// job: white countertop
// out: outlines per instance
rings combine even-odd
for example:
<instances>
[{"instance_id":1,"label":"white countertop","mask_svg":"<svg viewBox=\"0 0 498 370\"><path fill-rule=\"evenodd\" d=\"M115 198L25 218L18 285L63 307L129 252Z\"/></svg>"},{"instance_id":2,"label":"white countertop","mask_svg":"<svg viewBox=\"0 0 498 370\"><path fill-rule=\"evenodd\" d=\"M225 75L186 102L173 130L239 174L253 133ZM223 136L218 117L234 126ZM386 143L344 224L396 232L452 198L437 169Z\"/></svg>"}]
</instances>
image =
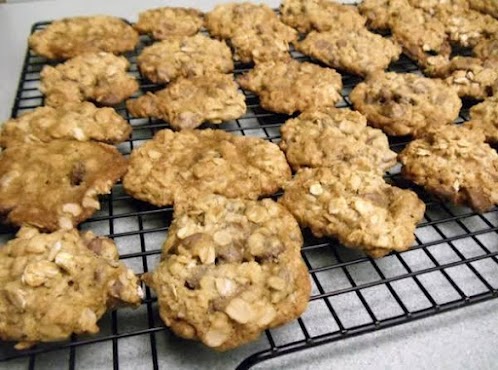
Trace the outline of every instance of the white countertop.
<instances>
[{"instance_id":1,"label":"white countertop","mask_svg":"<svg viewBox=\"0 0 498 370\"><path fill-rule=\"evenodd\" d=\"M367 368L390 369L498 369L498 299L414 322L314 348L292 355L281 357L258 366L257 368L346 369L363 369ZM165 5L190 6L208 10L215 4L224 1L184 1L134 0L130 1L116 0L61 0L57 1L42 1L0 5L0 45L1 55L0 82L0 122L9 117L27 45L26 40L33 23L67 16L97 14L108 14L123 17L135 22L139 10ZM195 346L175 345L168 342L172 352L160 351L160 368L198 368L227 369L234 368L247 354L247 349L223 354L208 352L196 353ZM86 364L89 369L109 368L108 356L97 352L78 364ZM44 368L67 368L67 361L59 362L56 353L37 363ZM121 362L121 368L148 369L141 360L140 353ZM0 364L0 368L26 368L26 361L16 361L8 364ZM276 7L279 1L265 1L271 6Z\"/></svg>"}]
</instances>

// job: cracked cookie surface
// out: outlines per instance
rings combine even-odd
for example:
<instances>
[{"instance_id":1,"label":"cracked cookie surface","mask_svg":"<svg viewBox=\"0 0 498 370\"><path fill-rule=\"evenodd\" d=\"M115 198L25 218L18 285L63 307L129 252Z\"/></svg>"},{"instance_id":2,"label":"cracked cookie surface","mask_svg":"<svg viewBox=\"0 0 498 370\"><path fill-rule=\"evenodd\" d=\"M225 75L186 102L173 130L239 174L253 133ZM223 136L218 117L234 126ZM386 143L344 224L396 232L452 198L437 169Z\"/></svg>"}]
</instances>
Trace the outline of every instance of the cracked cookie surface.
<instances>
[{"instance_id":1,"label":"cracked cookie surface","mask_svg":"<svg viewBox=\"0 0 498 370\"><path fill-rule=\"evenodd\" d=\"M331 67L343 70L356 75L365 76L373 72L386 69L392 61L396 61L401 53L401 48L390 40L379 35L372 33L365 29L360 29L353 33L344 32L343 28L338 30L325 32L312 32L301 42L297 44L297 49L304 54L312 57L322 62Z\"/></svg>"},{"instance_id":2,"label":"cracked cookie surface","mask_svg":"<svg viewBox=\"0 0 498 370\"><path fill-rule=\"evenodd\" d=\"M157 292L161 319L178 335L185 338L198 340L217 350L228 350L257 339L264 330L282 325L299 317L306 309L310 293L310 278L300 253L303 241L300 229L293 217L285 208L269 199L258 201L230 199L215 195L205 195L193 201L175 205L174 219L164 245L162 262L154 272L145 274L143 280Z\"/></svg>"},{"instance_id":3,"label":"cracked cookie surface","mask_svg":"<svg viewBox=\"0 0 498 370\"><path fill-rule=\"evenodd\" d=\"M117 54L126 52L134 49L139 40L138 33L128 24L119 18L108 16L92 16L90 17L76 17L59 20L53 22L44 29L36 31L29 38L29 44L35 53L49 59L68 59L85 53L103 51Z\"/></svg>"},{"instance_id":4,"label":"cracked cookie surface","mask_svg":"<svg viewBox=\"0 0 498 370\"><path fill-rule=\"evenodd\" d=\"M169 7L161 7L144 11L139 14L138 21L134 26L137 31L143 34L151 34L154 39L159 40L163 40L170 37L187 36L192 36L199 32L204 23L204 18L203 13L198 10L191 8Z\"/></svg>"},{"instance_id":5,"label":"cracked cookie surface","mask_svg":"<svg viewBox=\"0 0 498 370\"><path fill-rule=\"evenodd\" d=\"M423 137L411 142L400 154L399 158L402 164L402 175L406 178L423 187L428 191L433 193L456 204L467 205L479 212L484 212L498 203L498 155L489 145L484 142L484 135L478 131L472 131L462 127L454 125L438 129L428 130Z\"/></svg>"},{"instance_id":6,"label":"cracked cookie surface","mask_svg":"<svg viewBox=\"0 0 498 370\"><path fill-rule=\"evenodd\" d=\"M203 35L196 35L188 37L176 37L152 44L144 49L137 59L137 63L141 73L151 81L155 83L166 83L174 80L179 77L191 78L214 73L227 73L232 72L234 67L232 59L232 54L229 47L222 41L213 40Z\"/></svg>"},{"instance_id":7,"label":"cracked cookie surface","mask_svg":"<svg viewBox=\"0 0 498 370\"><path fill-rule=\"evenodd\" d=\"M425 210L425 205L414 192L397 188L386 183L381 174L345 163L338 163L333 166L300 170L290 183L286 185L284 193L279 202L291 211L301 226L310 228L317 237L330 236L336 238L345 246L362 250L370 256L376 258L384 256L392 251L403 251L409 249L415 240L414 233L416 225L422 218Z\"/></svg>"},{"instance_id":8,"label":"cracked cookie surface","mask_svg":"<svg viewBox=\"0 0 498 370\"><path fill-rule=\"evenodd\" d=\"M158 132L154 138L132 152L128 171L123 182L126 191L135 198L160 206L173 204L178 194L194 192L209 192L223 195L232 198L256 199L260 196L274 194L291 178L291 171L283 153L277 145L256 137L236 136L220 130L190 130L175 132L166 129Z\"/></svg>"},{"instance_id":9,"label":"cracked cookie surface","mask_svg":"<svg viewBox=\"0 0 498 370\"><path fill-rule=\"evenodd\" d=\"M82 103L71 103L55 108L47 106L39 107L32 111L24 114L17 118L6 121L1 128L0 135L0 146L5 148L16 144L46 142L58 139L72 139L80 141L98 141L108 143L119 143L124 141L130 136L132 129L130 124L112 108L98 108L87 101Z\"/></svg>"},{"instance_id":10,"label":"cracked cookie surface","mask_svg":"<svg viewBox=\"0 0 498 370\"><path fill-rule=\"evenodd\" d=\"M401 74L390 72L386 73L381 72L373 74L364 82L357 85L350 94L350 98L357 110L364 114L371 125L381 129L389 135L397 136L410 135L416 135L418 131L429 125L447 125L457 118L462 104L457 92L440 80L426 78L410 73Z\"/></svg>"},{"instance_id":11,"label":"cracked cookie surface","mask_svg":"<svg viewBox=\"0 0 498 370\"><path fill-rule=\"evenodd\" d=\"M141 302L142 292L135 274L118 260L118 250L111 239L95 236L91 231L81 234L76 230L60 230L49 234L41 233L35 228L25 226L19 230L16 237L0 248L0 327L0 336L1 340L18 341L16 349L26 349L40 342L50 342L68 339L73 334L94 334L100 332L97 322L108 309L113 309L122 304L136 306Z\"/></svg>"},{"instance_id":12,"label":"cracked cookie surface","mask_svg":"<svg viewBox=\"0 0 498 370\"><path fill-rule=\"evenodd\" d=\"M481 100L493 94L493 88L498 79L498 60L488 59L483 61L477 58L457 56L452 59L449 63L425 70L429 75L442 78L445 83L455 89L460 97L470 97Z\"/></svg>"},{"instance_id":13,"label":"cracked cookie surface","mask_svg":"<svg viewBox=\"0 0 498 370\"><path fill-rule=\"evenodd\" d=\"M367 127L366 118L359 113L346 108L341 109L335 108L326 108L314 111L306 111L296 118L288 120L281 128L282 139L280 145L293 169L297 170L303 167L326 167L339 161L363 167L369 167L375 172L383 173L396 164L397 154L389 149L388 139L382 131Z\"/></svg>"},{"instance_id":14,"label":"cracked cookie surface","mask_svg":"<svg viewBox=\"0 0 498 370\"><path fill-rule=\"evenodd\" d=\"M263 108L274 112L290 114L296 112L320 107L333 106L341 99L340 91L342 87L341 76L335 70L321 67L312 63L290 60L286 62L283 61L260 63L247 73L238 77L237 81L241 87L257 94L260 99L260 103Z\"/></svg>"},{"instance_id":15,"label":"cracked cookie surface","mask_svg":"<svg viewBox=\"0 0 498 370\"><path fill-rule=\"evenodd\" d=\"M358 31L365 25L366 19L361 16L355 6L341 4L333 1L323 0L284 0L280 7L280 12L282 21L302 33L307 33L313 30L322 31L329 31L333 30L340 31L347 33L350 31Z\"/></svg>"},{"instance_id":16,"label":"cracked cookie surface","mask_svg":"<svg viewBox=\"0 0 498 370\"><path fill-rule=\"evenodd\" d=\"M245 97L236 84L231 75L215 74L190 78L179 78L165 89L153 93L149 93L136 99L127 101L127 108L132 115L138 117L153 117L162 119L168 122L172 128L179 130L186 129L193 129L205 122L220 124L224 121L236 119L244 115L246 111Z\"/></svg>"},{"instance_id":17,"label":"cracked cookie surface","mask_svg":"<svg viewBox=\"0 0 498 370\"><path fill-rule=\"evenodd\" d=\"M45 230L70 229L91 216L100 206L97 195L109 193L113 184L127 171L127 160L111 145L93 142L80 142L72 140L56 140L48 143L24 144L9 147L0 154L0 216L8 223L18 225L29 224Z\"/></svg>"},{"instance_id":18,"label":"cracked cookie surface","mask_svg":"<svg viewBox=\"0 0 498 370\"><path fill-rule=\"evenodd\" d=\"M80 55L54 67L48 65L44 66L41 72L40 90L45 96L45 105L57 107L72 102L81 102L87 100L91 100L104 105L116 105L131 96L139 87L135 78L126 73L130 63L123 57L119 57L109 53L100 52Z\"/></svg>"}]
</instances>

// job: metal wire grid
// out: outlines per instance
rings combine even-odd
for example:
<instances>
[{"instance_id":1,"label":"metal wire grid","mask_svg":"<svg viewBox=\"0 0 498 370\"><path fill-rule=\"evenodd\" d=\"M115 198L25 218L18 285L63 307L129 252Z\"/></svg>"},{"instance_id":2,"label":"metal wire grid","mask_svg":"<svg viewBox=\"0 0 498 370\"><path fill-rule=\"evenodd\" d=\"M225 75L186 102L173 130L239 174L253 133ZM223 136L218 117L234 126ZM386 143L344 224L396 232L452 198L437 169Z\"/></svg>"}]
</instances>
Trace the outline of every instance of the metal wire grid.
<instances>
[{"instance_id":1,"label":"metal wire grid","mask_svg":"<svg viewBox=\"0 0 498 370\"><path fill-rule=\"evenodd\" d=\"M309 308L300 319L281 328L267 331L257 343L246 346L248 357L239 364L238 369L246 369L261 361L338 340L389 327L497 297L498 293L498 244L496 235L498 228L498 214L496 210L483 214L477 214L467 208L454 206L439 201L401 178L398 166L386 176L387 180L402 188L413 188L428 206L425 216L416 233L416 243L410 251L392 254L379 260L374 260L356 251L341 247L334 239L316 239L306 229L302 255L309 269L313 287ZM150 290L146 288L146 298L137 311L120 310L107 314L100 322L101 332L93 336L73 336L69 342L43 344L21 352L13 350L11 342L0 345L0 363L26 366L30 369L43 368L47 361L66 361L69 369L79 368L81 363L91 360L92 347L112 354L108 366L118 370L126 365L131 341L143 365L156 369L172 355L168 348L175 342L183 349L194 347L196 351L208 351L200 345L174 338L163 325L159 317L156 299ZM118 183L113 189L112 193L101 200L102 210L79 227L114 238L120 252L121 259L138 273L148 271L155 266L172 217L172 207L157 208L130 198ZM257 97L245 91L248 112L243 118L222 124L220 128L238 135L259 136L275 142L280 138L279 127L289 117L265 111L258 104ZM44 103L38 89L39 73L47 61L34 55L28 49L12 114L13 118ZM152 137L154 133L168 125L161 121L150 119L135 119L130 116L123 104L116 109L133 125L132 138L118 147L125 155ZM337 106L350 107L349 92L360 80L356 77L344 74L343 101ZM132 66L131 71L139 80L143 91L152 91L159 88L140 77L135 62L139 49L128 56ZM403 56L390 70L400 72L418 72L417 66ZM390 140L391 149L399 152L409 140L403 138ZM4 242L13 236L14 230L0 227L0 241ZM236 75L246 70L250 66L236 65ZM48 22L34 24L32 31L45 27ZM467 119L467 109L463 109L459 122ZM142 47L151 42L147 37L142 37ZM302 55L292 52L295 59L306 60Z\"/></svg>"}]
</instances>

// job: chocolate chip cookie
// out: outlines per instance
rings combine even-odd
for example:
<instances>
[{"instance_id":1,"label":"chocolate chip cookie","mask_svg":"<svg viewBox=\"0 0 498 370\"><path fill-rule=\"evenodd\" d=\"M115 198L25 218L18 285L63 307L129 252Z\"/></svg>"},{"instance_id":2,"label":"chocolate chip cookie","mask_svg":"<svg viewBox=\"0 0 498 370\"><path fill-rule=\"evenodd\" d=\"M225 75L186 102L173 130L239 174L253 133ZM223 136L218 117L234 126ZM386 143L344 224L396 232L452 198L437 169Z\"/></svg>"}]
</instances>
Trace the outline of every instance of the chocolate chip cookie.
<instances>
[{"instance_id":1,"label":"chocolate chip cookie","mask_svg":"<svg viewBox=\"0 0 498 370\"><path fill-rule=\"evenodd\" d=\"M127 101L127 108L132 115L138 117L153 117L162 119L168 122L173 129L193 129L199 126L204 122L219 124L223 121L236 119L244 115L246 111L245 97L238 87L231 75L213 74L191 78L179 78L166 88L155 93L149 93L136 99Z\"/></svg>"},{"instance_id":2,"label":"chocolate chip cookie","mask_svg":"<svg viewBox=\"0 0 498 370\"><path fill-rule=\"evenodd\" d=\"M171 37L188 36L193 36L200 30L203 25L204 21L203 13L193 8L167 7L162 7L151 9L144 11L139 14L138 22L134 26L137 31L143 34L151 34L154 39L161 40Z\"/></svg>"},{"instance_id":3,"label":"chocolate chip cookie","mask_svg":"<svg viewBox=\"0 0 498 370\"><path fill-rule=\"evenodd\" d=\"M72 139L80 141L97 141L115 144L122 142L130 136L132 129L130 124L112 108L98 108L89 102L71 103L55 108L47 106L39 107L14 119L10 119L3 124L0 133L0 146L4 148L17 144L47 142L58 139Z\"/></svg>"},{"instance_id":4,"label":"chocolate chip cookie","mask_svg":"<svg viewBox=\"0 0 498 370\"><path fill-rule=\"evenodd\" d=\"M437 129L429 130L420 138L410 143L401 153L399 157L403 165L402 172L403 176L438 196L451 201L456 204L468 205L478 212L485 212L498 203L498 154L489 145L484 142L484 135L480 132L453 125Z\"/></svg>"},{"instance_id":5,"label":"chocolate chip cookie","mask_svg":"<svg viewBox=\"0 0 498 370\"><path fill-rule=\"evenodd\" d=\"M48 143L24 144L11 146L0 154L0 217L6 222L17 225L29 224L45 230L69 229L88 218L101 207L96 196L109 193L113 184L125 174L127 167L127 160L113 147L105 144L92 142L80 142L72 140L56 140Z\"/></svg>"},{"instance_id":6,"label":"chocolate chip cookie","mask_svg":"<svg viewBox=\"0 0 498 370\"><path fill-rule=\"evenodd\" d=\"M313 30L322 31L341 31L345 33L349 33L349 31L358 31L365 25L366 19L360 15L356 7L351 5L344 5L333 1L323 0L284 0L280 7L280 12L282 21L302 33L307 33Z\"/></svg>"},{"instance_id":7,"label":"chocolate chip cookie","mask_svg":"<svg viewBox=\"0 0 498 370\"><path fill-rule=\"evenodd\" d=\"M135 274L118 260L118 253L115 245L111 239L95 236L91 231L80 235L77 230L59 230L49 234L42 233L35 228L25 226L17 233L16 237L0 248L0 334L1 340L18 341L15 349L26 349L40 342L50 342L68 339L72 334L94 334L100 332L97 322L108 309L113 309L122 304L137 306L141 301L143 295Z\"/></svg>"},{"instance_id":8,"label":"chocolate chip cookie","mask_svg":"<svg viewBox=\"0 0 498 370\"><path fill-rule=\"evenodd\" d=\"M228 73L232 72L234 67L232 59L232 54L229 47L222 41L217 41L200 34L194 36L176 37L152 44L144 49L137 59L137 63L141 73L151 81L155 83L166 83L174 80L179 77L194 77L216 73Z\"/></svg>"},{"instance_id":9,"label":"chocolate chip cookie","mask_svg":"<svg viewBox=\"0 0 498 370\"><path fill-rule=\"evenodd\" d=\"M172 331L183 338L198 340L210 347L221 351L235 348L258 338L264 330L278 326L298 318L306 309L310 293L310 278L300 253L303 242L299 227L290 213L282 206L269 199L258 201L230 199L217 195L205 195L193 201L175 205L174 220L168 232L168 238L163 248L163 258L156 270L143 276L144 281L157 292L161 318Z\"/></svg>"},{"instance_id":10,"label":"chocolate chip cookie","mask_svg":"<svg viewBox=\"0 0 498 370\"><path fill-rule=\"evenodd\" d=\"M362 76L366 76L372 72L385 70L391 62L396 61L401 53L401 47L390 40L379 35L372 33L365 29L359 29L354 32L346 32L342 29L325 32L312 32L301 42L297 44L297 49L304 54L312 57L331 67Z\"/></svg>"},{"instance_id":11,"label":"chocolate chip cookie","mask_svg":"<svg viewBox=\"0 0 498 370\"><path fill-rule=\"evenodd\" d=\"M357 85L350 94L350 98L357 110L364 114L371 125L381 129L389 135L397 136L410 135L415 135L427 125L447 125L457 118L462 104L457 92L440 80L427 78L410 73L403 74L379 72L371 75L366 81Z\"/></svg>"},{"instance_id":12,"label":"chocolate chip cookie","mask_svg":"<svg viewBox=\"0 0 498 370\"><path fill-rule=\"evenodd\" d=\"M216 193L232 198L256 199L260 196L269 195L278 191L291 176L291 171L282 152L277 145L256 137L236 136L220 130L190 130L175 132L166 129L158 132L154 138L132 152L128 171L123 181L125 190L135 198L160 206L173 204L177 195L189 194L195 191Z\"/></svg>"},{"instance_id":13,"label":"chocolate chip cookie","mask_svg":"<svg viewBox=\"0 0 498 370\"><path fill-rule=\"evenodd\" d=\"M384 256L392 251L403 251L409 249L415 240L414 235L416 225L422 218L426 207L413 191L397 188L386 183L380 173L338 162L334 166L300 170L291 182L286 185L284 194L279 201L295 216L301 226L310 228L314 235L319 237L328 236L335 237L345 246L362 250L368 255L375 258Z\"/></svg>"},{"instance_id":14,"label":"chocolate chip cookie","mask_svg":"<svg viewBox=\"0 0 498 370\"><path fill-rule=\"evenodd\" d=\"M91 100L104 105L116 105L131 96L139 87L137 81L130 75L126 74L129 64L126 58L103 52L80 55L54 67L49 65L44 66L41 72L40 90L45 96L45 105L56 107L72 102L81 102L87 100Z\"/></svg>"},{"instance_id":15,"label":"chocolate chip cookie","mask_svg":"<svg viewBox=\"0 0 498 370\"><path fill-rule=\"evenodd\" d=\"M37 54L50 59L68 59L86 53L103 51L117 54L126 52L134 49L139 40L138 33L128 24L119 18L108 16L92 16L88 17L75 17L54 21L44 29L34 32L29 38L29 46Z\"/></svg>"},{"instance_id":16,"label":"chocolate chip cookie","mask_svg":"<svg viewBox=\"0 0 498 370\"><path fill-rule=\"evenodd\" d=\"M301 63L295 60L291 60L287 62L283 61L260 63L247 73L238 77L237 81L242 87L255 93L259 96L262 107L273 112L291 114L295 112L321 107L334 106L341 98L340 92L342 88L341 76L334 70L306 62Z\"/></svg>"},{"instance_id":17,"label":"chocolate chip cookie","mask_svg":"<svg viewBox=\"0 0 498 370\"><path fill-rule=\"evenodd\" d=\"M341 109L333 108L322 108L322 109L304 112L296 118L288 120L281 128L282 139L279 146L286 154L288 161L295 171L303 167L326 167L340 161L365 168L369 168L381 174L396 164L397 154L389 149L389 144L387 138L380 130L367 127L366 118L359 113L346 108Z\"/></svg>"}]
</instances>

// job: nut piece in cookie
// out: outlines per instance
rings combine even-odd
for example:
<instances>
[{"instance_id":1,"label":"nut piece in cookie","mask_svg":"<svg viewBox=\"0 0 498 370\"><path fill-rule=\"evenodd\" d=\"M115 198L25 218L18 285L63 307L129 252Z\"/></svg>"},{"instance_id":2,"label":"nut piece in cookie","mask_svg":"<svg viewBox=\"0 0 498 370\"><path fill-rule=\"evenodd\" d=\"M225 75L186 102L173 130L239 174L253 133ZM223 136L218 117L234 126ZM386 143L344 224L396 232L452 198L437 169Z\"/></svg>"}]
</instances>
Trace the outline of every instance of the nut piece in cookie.
<instances>
[{"instance_id":1,"label":"nut piece in cookie","mask_svg":"<svg viewBox=\"0 0 498 370\"><path fill-rule=\"evenodd\" d=\"M7 121L2 125L0 133L0 146L4 148L17 144L47 142L57 139L71 139L81 141L97 141L115 144L125 141L130 135L132 129L130 124L112 108L98 108L89 102L69 103L56 108L47 106L39 107L18 117Z\"/></svg>"},{"instance_id":2,"label":"nut piece in cookie","mask_svg":"<svg viewBox=\"0 0 498 370\"><path fill-rule=\"evenodd\" d=\"M127 160L113 147L106 144L91 142L80 142L72 140L56 140L48 143L22 144L9 147L0 154L0 216L8 223L18 225L29 224L45 230L69 229L90 217L100 206L96 196L109 193L113 184L125 174L127 167Z\"/></svg>"},{"instance_id":3,"label":"nut piece in cookie","mask_svg":"<svg viewBox=\"0 0 498 370\"><path fill-rule=\"evenodd\" d=\"M132 152L128 171L123 181L125 190L135 198L160 206L173 204L177 193L189 193L193 191L216 193L232 198L256 199L261 196L274 194L291 178L291 171L284 155L277 145L256 137L236 136L220 130L187 130L176 133L166 129L158 132L154 138Z\"/></svg>"},{"instance_id":4,"label":"nut piece in cookie","mask_svg":"<svg viewBox=\"0 0 498 370\"><path fill-rule=\"evenodd\" d=\"M282 61L261 63L247 73L238 77L237 81L242 88L252 91L259 96L261 106L267 110L279 113L291 114L297 111L303 111L321 107L334 106L341 98L340 91L342 87L341 77L335 70L321 67L312 63L290 60L286 62Z\"/></svg>"},{"instance_id":5,"label":"nut piece in cookie","mask_svg":"<svg viewBox=\"0 0 498 370\"><path fill-rule=\"evenodd\" d=\"M44 66L41 72L40 90L45 96L45 105L56 107L72 102L79 102L90 100L105 105L116 105L131 96L139 87L135 78L125 72L130 66L126 58L103 52L80 55L54 67L48 65Z\"/></svg>"},{"instance_id":6,"label":"nut piece in cookie","mask_svg":"<svg viewBox=\"0 0 498 370\"><path fill-rule=\"evenodd\" d=\"M484 135L477 131L453 125L429 130L420 138L410 143L401 153L399 157L403 165L402 172L403 176L433 193L456 204L467 205L479 212L485 212L498 203L498 155L488 144L484 143Z\"/></svg>"},{"instance_id":7,"label":"nut piece in cookie","mask_svg":"<svg viewBox=\"0 0 498 370\"><path fill-rule=\"evenodd\" d=\"M126 52L134 49L139 40L138 33L128 24L119 18L108 16L91 16L89 17L76 17L59 20L53 22L44 29L36 31L29 38L29 46L37 54L50 59L68 59L86 53L103 51L118 54Z\"/></svg>"},{"instance_id":8,"label":"nut piece in cookie","mask_svg":"<svg viewBox=\"0 0 498 370\"><path fill-rule=\"evenodd\" d=\"M370 168L375 172L383 173L396 164L397 154L389 149L388 139L382 131L367 126L366 118L359 113L346 108L341 109L333 108L324 108L317 110L304 112L296 118L288 120L281 128L282 139L280 145L293 169L297 170L303 167L327 167L339 161L344 162L364 168Z\"/></svg>"},{"instance_id":9,"label":"nut piece in cookie","mask_svg":"<svg viewBox=\"0 0 498 370\"><path fill-rule=\"evenodd\" d=\"M460 97L471 97L475 99L484 99L493 94L493 87L498 79L498 59L488 59L484 61L476 58L458 56L451 59L449 63L429 68L425 71L428 75L443 78L445 83L454 88Z\"/></svg>"},{"instance_id":10,"label":"nut piece in cookie","mask_svg":"<svg viewBox=\"0 0 498 370\"><path fill-rule=\"evenodd\" d=\"M244 115L246 111L245 97L233 79L232 75L214 73L210 75L188 78L179 78L166 88L155 93L149 93L136 99L127 101L127 108L132 115L138 117L153 117L162 119L168 122L173 129L193 129L199 126L204 122L219 124L223 121L236 119Z\"/></svg>"},{"instance_id":11,"label":"nut piece in cookie","mask_svg":"<svg viewBox=\"0 0 498 370\"><path fill-rule=\"evenodd\" d=\"M497 0L467 0L471 8L480 12L483 13L490 15L495 18L498 18L498 2L495 1Z\"/></svg>"},{"instance_id":12,"label":"nut piece in cookie","mask_svg":"<svg viewBox=\"0 0 498 370\"><path fill-rule=\"evenodd\" d=\"M160 317L172 331L183 338L198 340L209 347L222 351L235 348L257 339L264 330L282 325L297 318L305 311L310 295L310 281L308 271L301 257L302 237L298 224L285 208L269 199L258 201L230 199L217 195L204 195L197 199L175 205L174 219L168 233L168 238L164 244L162 261L155 271L144 275L143 279L158 295Z\"/></svg>"},{"instance_id":13,"label":"nut piece in cookie","mask_svg":"<svg viewBox=\"0 0 498 370\"><path fill-rule=\"evenodd\" d=\"M68 339L72 334L94 334L100 332L97 322L108 309L113 309L122 304L137 306L143 297L142 290L134 273L118 260L118 253L114 242L108 238L95 236L91 231L81 234L76 230L61 230L51 233L41 233L36 228L24 226L17 234L15 239L0 247L0 308L0 339L19 342L15 349L26 349L40 342L50 342Z\"/></svg>"},{"instance_id":14,"label":"nut piece in cookie","mask_svg":"<svg viewBox=\"0 0 498 370\"><path fill-rule=\"evenodd\" d=\"M367 255L376 258L384 256L393 250L399 252L409 249L413 243L416 224L422 219L425 209L425 205L414 192L397 188L386 183L381 174L344 163L337 162L334 166L300 170L291 182L286 185L284 194L279 201L295 216L301 226L310 228L317 237L329 236L337 238L344 246L363 250Z\"/></svg>"},{"instance_id":15,"label":"nut piece in cookie","mask_svg":"<svg viewBox=\"0 0 498 370\"><path fill-rule=\"evenodd\" d=\"M161 7L159 8L151 9L144 11L139 14L138 22L134 26L136 30L142 34L152 34L153 39L163 40L169 37L186 36L191 36L196 34L204 24L203 13L193 8L167 7Z\"/></svg>"},{"instance_id":16,"label":"nut piece in cookie","mask_svg":"<svg viewBox=\"0 0 498 370\"><path fill-rule=\"evenodd\" d=\"M284 0L280 7L281 18L284 23L296 29L302 33L307 33L313 30L322 31L329 31L333 30L347 33L360 30L365 25L366 19L360 15L356 7L351 5L346 5L327 0Z\"/></svg>"},{"instance_id":17,"label":"nut piece in cookie","mask_svg":"<svg viewBox=\"0 0 498 370\"><path fill-rule=\"evenodd\" d=\"M217 72L224 73L228 73L232 72L234 67L230 48L226 45L224 41L218 41L199 34L200 35L170 38L161 42L157 42L144 49L137 59L137 63L141 73L151 81L155 83L166 83L174 80L179 77L184 77L188 78L211 74Z\"/></svg>"},{"instance_id":18,"label":"nut piece in cookie","mask_svg":"<svg viewBox=\"0 0 498 370\"><path fill-rule=\"evenodd\" d=\"M297 44L297 49L306 55L308 55L322 62L331 67L339 69L362 76L366 76L372 72L385 70L391 62L396 61L401 53L401 47L390 40L379 35L372 33L365 29L360 29L355 32L346 32L342 29L325 32L312 32L301 42Z\"/></svg>"},{"instance_id":19,"label":"nut piece in cookie","mask_svg":"<svg viewBox=\"0 0 498 370\"><path fill-rule=\"evenodd\" d=\"M206 27L212 36L228 40L235 50L235 58L244 63L269 61L274 60L286 60L290 58L289 51L289 44L297 39L297 32L293 29L281 22L273 10L264 4L254 4L246 2L244 3L232 3L219 5L206 15Z\"/></svg>"},{"instance_id":20,"label":"nut piece in cookie","mask_svg":"<svg viewBox=\"0 0 498 370\"><path fill-rule=\"evenodd\" d=\"M495 95L474 106L470 110L470 120L464 124L464 127L482 132L486 136L486 141L493 144L498 143L498 95Z\"/></svg>"},{"instance_id":21,"label":"nut piece in cookie","mask_svg":"<svg viewBox=\"0 0 498 370\"><path fill-rule=\"evenodd\" d=\"M393 136L416 135L418 130L422 129L427 125L447 125L457 118L462 104L457 92L440 80L426 78L411 73L401 74L390 72L380 72L371 75L366 81L357 85L350 94L350 98L356 109L365 115L370 125L381 129L386 133Z\"/></svg>"}]
</instances>

